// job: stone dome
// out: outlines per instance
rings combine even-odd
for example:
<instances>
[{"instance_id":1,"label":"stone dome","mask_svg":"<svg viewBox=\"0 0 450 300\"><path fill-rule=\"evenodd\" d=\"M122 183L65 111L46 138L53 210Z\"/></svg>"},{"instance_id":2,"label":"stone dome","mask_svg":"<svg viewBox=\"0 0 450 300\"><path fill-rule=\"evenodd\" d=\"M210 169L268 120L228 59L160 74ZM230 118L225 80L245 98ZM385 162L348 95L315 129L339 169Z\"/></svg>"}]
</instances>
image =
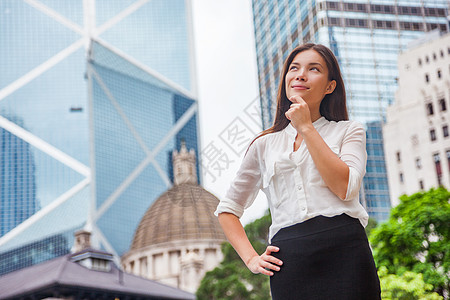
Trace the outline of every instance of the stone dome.
<instances>
[{"instance_id":1,"label":"stone dome","mask_svg":"<svg viewBox=\"0 0 450 300\"><path fill-rule=\"evenodd\" d=\"M145 213L137 228L129 251L122 258L121 262L124 269L128 272L194 293L197 289L205 273L215 268L222 260L221 244L226 240L217 218L213 214L220 200L197 184L196 158L194 150L187 151L186 145L183 141L179 152L175 149L172 156L174 181L173 186L158 198Z\"/></svg>"},{"instance_id":2,"label":"stone dome","mask_svg":"<svg viewBox=\"0 0 450 300\"><path fill-rule=\"evenodd\" d=\"M178 185L175 185L159 197L147 211L141 221L137 229L131 246L130 251L141 249L146 247L168 242L184 240L226 240L225 236L216 217L213 213L218 205L219 201L215 196L198 185L190 183L183 183Z\"/></svg>"}]
</instances>

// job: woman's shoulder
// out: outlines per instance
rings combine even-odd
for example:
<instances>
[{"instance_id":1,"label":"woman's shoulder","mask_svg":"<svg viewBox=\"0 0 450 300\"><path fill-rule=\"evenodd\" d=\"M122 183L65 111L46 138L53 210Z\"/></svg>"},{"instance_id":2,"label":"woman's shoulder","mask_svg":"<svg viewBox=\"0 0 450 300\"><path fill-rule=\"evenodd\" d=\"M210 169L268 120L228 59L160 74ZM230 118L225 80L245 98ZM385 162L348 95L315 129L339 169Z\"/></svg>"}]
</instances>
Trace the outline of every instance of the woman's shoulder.
<instances>
[{"instance_id":1,"label":"woman's shoulder","mask_svg":"<svg viewBox=\"0 0 450 300\"><path fill-rule=\"evenodd\" d=\"M267 143L267 142L272 140L282 134L283 130L280 131L267 133L263 135L260 135L261 133L256 136L259 136L255 139L255 143L258 142L259 144L263 144Z\"/></svg>"},{"instance_id":2,"label":"woman's shoulder","mask_svg":"<svg viewBox=\"0 0 450 300\"><path fill-rule=\"evenodd\" d=\"M348 128L357 129L365 129L364 125L360 122L355 120L343 120L341 121L329 121L329 125L338 129L350 129Z\"/></svg>"},{"instance_id":3,"label":"woman's shoulder","mask_svg":"<svg viewBox=\"0 0 450 300\"><path fill-rule=\"evenodd\" d=\"M254 148L254 150L256 150L261 153L265 152L266 147L272 145L277 142L277 138L281 135L281 131L277 131L279 132L267 133L263 135L258 134L255 139L251 143L249 148Z\"/></svg>"}]
</instances>

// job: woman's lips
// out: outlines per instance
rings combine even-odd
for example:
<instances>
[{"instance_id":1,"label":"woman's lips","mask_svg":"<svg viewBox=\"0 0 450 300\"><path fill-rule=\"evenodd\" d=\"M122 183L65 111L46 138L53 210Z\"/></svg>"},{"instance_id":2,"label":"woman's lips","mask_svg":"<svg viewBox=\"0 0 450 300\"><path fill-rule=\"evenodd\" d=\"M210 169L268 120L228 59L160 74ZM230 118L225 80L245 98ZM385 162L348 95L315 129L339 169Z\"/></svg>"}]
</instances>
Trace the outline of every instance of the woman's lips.
<instances>
[{"instance_id":1,"label":"woman's lips","mask_svg":"<svg viewBox=\"0 0 450 300\"><path fill-rule=\"evenodd\" d=\"M301 85L293 85L291 86L293 89L300 90L305 90L309 89L308 87Z\"/></svg>"}]
</instances>

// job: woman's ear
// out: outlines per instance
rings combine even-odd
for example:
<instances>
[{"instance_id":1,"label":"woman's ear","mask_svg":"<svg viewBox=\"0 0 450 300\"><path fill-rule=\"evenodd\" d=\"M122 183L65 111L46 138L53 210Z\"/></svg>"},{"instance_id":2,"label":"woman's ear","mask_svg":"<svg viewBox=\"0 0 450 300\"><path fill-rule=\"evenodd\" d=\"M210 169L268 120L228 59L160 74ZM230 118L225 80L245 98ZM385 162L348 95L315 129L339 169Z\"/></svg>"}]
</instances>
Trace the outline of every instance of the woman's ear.
<instances>
[{"instance_id":1,"label":"woman's ear","mask_svg":"<svg viewBox=\"0 0 450 300\"><path fill-rule=\"evenodd\" d=\"M329 84L326 90L326 94L329 94L333 93L334 89L335 91L336 85L336 81L334 80L332 80Z\"/></svg>"}]
</instances>

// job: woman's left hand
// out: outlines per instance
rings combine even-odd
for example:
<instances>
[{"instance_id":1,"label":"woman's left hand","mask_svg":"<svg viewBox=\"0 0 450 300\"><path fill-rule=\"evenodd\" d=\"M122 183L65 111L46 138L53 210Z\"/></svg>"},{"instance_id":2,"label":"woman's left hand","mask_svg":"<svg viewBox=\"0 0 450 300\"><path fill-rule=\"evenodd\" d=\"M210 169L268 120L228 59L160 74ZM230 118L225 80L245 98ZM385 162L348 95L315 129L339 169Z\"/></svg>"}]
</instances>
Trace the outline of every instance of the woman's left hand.
<instances>
[{"instance_id":1,"label":"woman's left hand","mask_svg":"<svg viewBox=\"0 0 450 300\"><path fill-rule=\"evenodd\" d=\"M310 110L307 103L299 95L295 95L290 98L290 102L294 102L290 105L290 109L284 114L291 122L294 128L300 133L304 130L311 126L312 126L311 115Z\"/></svg>"}]
</instances>

